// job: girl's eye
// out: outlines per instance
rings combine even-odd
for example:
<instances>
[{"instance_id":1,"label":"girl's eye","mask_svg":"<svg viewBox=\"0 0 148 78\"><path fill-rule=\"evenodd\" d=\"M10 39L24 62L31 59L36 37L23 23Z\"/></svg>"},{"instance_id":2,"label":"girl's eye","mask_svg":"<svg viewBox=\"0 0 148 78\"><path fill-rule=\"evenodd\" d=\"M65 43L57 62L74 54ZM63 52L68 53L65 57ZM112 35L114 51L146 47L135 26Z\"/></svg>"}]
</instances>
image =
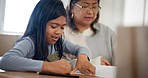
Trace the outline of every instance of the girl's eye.
<instances>
[{"instance_id":1,"label":"girl's eye","mask_svg":"<svg viewBox=\"0 0 148 78\"><path fill-rule=\"evenodd\" d=\"M94 9L99 8L96 6L91 7Z\"/></svg>"},{"instance_id":2,"label":"girl's eye","mask_svg":"<svg viewBox=\"0 0 148 78\"><path fill-rule=\"evenodd\" d=\"M61 29L64 29L64 27L61 27Z\"/></svg>"},{"instance_id":3,"label":"girl's eye","mask_svg":"<svg viewBox=\"0 0 148 78\"><path fill-rule=\"evenodd\" d=\"M51 24L51 28L56 28L58 26L52 26Z\"/></svg>"}]
</instances>

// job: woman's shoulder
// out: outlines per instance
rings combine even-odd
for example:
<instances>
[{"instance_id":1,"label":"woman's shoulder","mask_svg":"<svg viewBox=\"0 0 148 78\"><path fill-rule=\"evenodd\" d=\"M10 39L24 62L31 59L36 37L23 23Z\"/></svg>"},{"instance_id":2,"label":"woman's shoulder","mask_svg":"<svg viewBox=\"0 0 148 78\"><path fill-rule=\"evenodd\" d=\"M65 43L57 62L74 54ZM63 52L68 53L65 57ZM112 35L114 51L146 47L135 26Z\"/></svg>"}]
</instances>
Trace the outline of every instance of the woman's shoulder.
<instances>
[{"instance_id":1,"label":"woman's shoulder","mask_svg":"<svg viewBox=\"0 0 148 78\"><path fill-rule=\"evenodd\" d=\"M112 30L110 27L104 24L100 23L96 23L95 25L94 23L94 27L99 30L101 29Z\"/></svg>"},{"instance_id":2,"label":"woman's shoulder","mask_svg":"<svg viewBox=\"0 0 148 78\"><path fill-rule=\"evenodd\" d=\"M78 32L74 32L72 29L71 30L69 26L65 26L64 31L65 36L71 36L71 35L75 36L79 34Z\"/></svg>"},{"instance_id":3,"label":"woman's shoulder","mask_svg":"<svg viewBox=\"0 0 148 78\"><path fill-rule=\"evenodd\" d=\"M104 24L100 23L96 23L95 25L94 23L94 26L97 30L101 31L105 31L114 32L110 27Z\"/></svg>"}]
</instances>

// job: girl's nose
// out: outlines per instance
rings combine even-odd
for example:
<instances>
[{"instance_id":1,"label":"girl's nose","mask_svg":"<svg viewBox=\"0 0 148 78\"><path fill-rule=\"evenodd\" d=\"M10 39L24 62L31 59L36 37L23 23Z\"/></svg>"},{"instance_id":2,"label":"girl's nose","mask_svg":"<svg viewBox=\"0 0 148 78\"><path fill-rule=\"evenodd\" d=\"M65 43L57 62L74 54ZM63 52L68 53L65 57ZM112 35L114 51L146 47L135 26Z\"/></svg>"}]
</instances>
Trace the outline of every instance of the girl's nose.
<instances>
[{"instance_id":1,"label":"girl's nose","mask_svg":"<svg viewBox=\"0 0 148 78\"><path fill-rule=\"evenodd\" d=\"M59 28L55 31L55 35L56 33L58 35L63 33L63 30L60 28Z\"/></svg>"}]
</instances>

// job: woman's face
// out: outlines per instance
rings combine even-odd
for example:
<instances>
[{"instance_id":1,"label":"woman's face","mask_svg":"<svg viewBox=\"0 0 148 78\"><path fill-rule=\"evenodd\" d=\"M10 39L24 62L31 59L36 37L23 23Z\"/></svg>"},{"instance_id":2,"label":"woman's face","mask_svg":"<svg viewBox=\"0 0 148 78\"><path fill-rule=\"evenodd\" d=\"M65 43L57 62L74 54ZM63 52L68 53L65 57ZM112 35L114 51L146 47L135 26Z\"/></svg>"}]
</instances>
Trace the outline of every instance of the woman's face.
<instances>
[{"instance_id":1,"label":"woman's face","mask_svg":"<svg viewBox=\"0 0 148 78\"><path fill-rule=\"evenodd\" d=\"M61 16L57 18L52 20L48 21L46 25L46 39L49 45L50 44L52 45L55 44L58 39L59 39L63 32L64 28L66 24L66 18L63 16Z\"/></svg>"},{"instance_id":2,"label":"woman's face","mask_svg":"<svg viewBox=\"0 0 148 78\"><path fill-rule=\"evenodd\" d=\"M98 0L80 0L75 4L74 5L74 6L72 10L72 13L74 17L72 18L74 18L74 22L77 24L84 25L90 25L96 18L98 12L98 8L99 4L98 5Z\"/></svg>"}]
</instances>

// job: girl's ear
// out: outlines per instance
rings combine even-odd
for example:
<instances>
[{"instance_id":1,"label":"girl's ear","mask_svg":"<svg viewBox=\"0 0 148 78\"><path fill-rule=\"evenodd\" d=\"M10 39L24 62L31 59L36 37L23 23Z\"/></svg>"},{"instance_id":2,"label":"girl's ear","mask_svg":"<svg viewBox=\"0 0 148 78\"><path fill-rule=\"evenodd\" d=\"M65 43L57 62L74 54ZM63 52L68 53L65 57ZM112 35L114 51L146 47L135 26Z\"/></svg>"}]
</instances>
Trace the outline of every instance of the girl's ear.
<instances>
[{"instance_id":1,"label":"girl's ear","mask_svg":"<svg viewBox=\"0 0 148 78\"><path fill-rule=\"evenodd\" d=\"M72 15L74 12L74 5L73 3L71 10Z\"/></svg>"},{"instance_id":2,"label":"girl's ear","mask_svg":"<svg viewBox=\"0 0 148 78\"><path fill-rule=\"evenodd\" d=\"M74 12L72 8L71 12L73 15Z\"/></svg>"}]
</instances>

